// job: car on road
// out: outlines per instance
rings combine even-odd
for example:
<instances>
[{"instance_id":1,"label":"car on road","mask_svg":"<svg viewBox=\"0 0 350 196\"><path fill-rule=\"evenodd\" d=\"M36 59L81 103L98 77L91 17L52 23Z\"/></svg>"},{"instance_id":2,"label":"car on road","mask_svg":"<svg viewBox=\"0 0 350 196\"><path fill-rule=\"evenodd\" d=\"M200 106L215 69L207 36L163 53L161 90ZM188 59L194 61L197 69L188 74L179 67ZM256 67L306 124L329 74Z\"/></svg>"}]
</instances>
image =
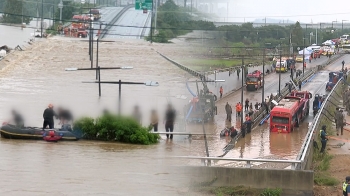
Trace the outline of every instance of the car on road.
<instances>
[{"instance_id":1,"label":"car on road","mask_svg":"<svg viewBox=\"0 0 350 196\"><path fill-rule=\"evenodd\" d=\"M303 62L303 56L302 55L298 55L297 57L296 55L296 62Z\"/></svg>"}]
</instances>

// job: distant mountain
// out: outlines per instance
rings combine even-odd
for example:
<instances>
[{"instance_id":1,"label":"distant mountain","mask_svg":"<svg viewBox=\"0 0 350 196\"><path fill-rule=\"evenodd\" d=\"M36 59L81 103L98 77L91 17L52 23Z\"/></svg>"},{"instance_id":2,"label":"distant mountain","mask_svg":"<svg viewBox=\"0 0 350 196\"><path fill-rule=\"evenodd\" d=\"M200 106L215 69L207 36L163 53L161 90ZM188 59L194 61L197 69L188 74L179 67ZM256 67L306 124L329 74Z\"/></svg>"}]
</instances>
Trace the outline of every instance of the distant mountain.
<instances>
[{"instance_id":1,"label":"distant mountain","mask_svg":"<svg viewBox=\"0 0 350 196\"><path fill-rule=\"evenodd\" d=\"M282 19L278 19L266 18L266 23L280 23L291 24L295 24L296 22L294 21ZM256 19L253 21L251 22L254 23L265 23L265 18L260 18L262 19Z\"/></svg>"}]
</instances>

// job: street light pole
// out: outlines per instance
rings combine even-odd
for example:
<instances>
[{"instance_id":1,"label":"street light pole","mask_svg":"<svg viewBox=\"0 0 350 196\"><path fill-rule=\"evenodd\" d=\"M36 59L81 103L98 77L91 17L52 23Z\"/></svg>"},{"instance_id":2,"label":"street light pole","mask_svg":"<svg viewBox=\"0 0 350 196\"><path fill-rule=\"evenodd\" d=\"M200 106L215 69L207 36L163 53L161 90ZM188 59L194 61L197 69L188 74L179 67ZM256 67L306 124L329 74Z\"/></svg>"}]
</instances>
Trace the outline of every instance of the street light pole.
<instances>
[{"instance_id":1,"label":"street light pole","mask_svg":"<svg viewBox=\"0 0 350 196\"><path fill-rule=\"evenodd\" d=\"M347 20L342 20L342 34L344 34L343 29L343 22L345 21L349 21Z\"/></svg>"},{"instance_id":2,"label":"street light pole","mask_svg":"<svg viewBox=\"0 0 350 196\"><path fill-rule=\"evenodd\" d=\"M266 48L267 47L264 47L263 52L263 79L262 94L262 100L261 104L262 103L264 102L265 94L264 96L265 80L264 82L265 74L265 65L266 51L265 52ZM269 45L272 43L265 43L265 45Z\"/></svg>"},{"instance_id":3,"label":"street light pole","mask_svg":"<svg viewBox=\"0 0 350 196\"><path fill-rule=\"evenodd\" d=\"M43 38L43 13L44 15L43 10L43 0L42 1L42 7L41 20L41 38Z\"/></svg>"},{"instance_id":4,"label":"street light pole","mask_svg":"<svg viewBox=\"0 0 350 196\"><path fill-rule=\"evenodd\" d=\"M338 22L336 21L332 21L332 31L334 27L334 25L333 27L334 22Z\"/></svg>"},{"instance_id":5,"label":"street light pole","mask_svg":"<svg viewBox=\"0 0 350 196\"><path fill-rule=\"evenodd\" d=\"M281 96L281 88L280 90L281 86L281 75L282 63L281 65L282 60L281 62L282 55L281 44L280 47L280 63L279 67L280 65L279 76L279 96Z\"/></svg>"},{"instance_id":6,"label":"street light pole","mask_svg":"<svg viewBox=\"0 0 350 196\"><path fill-rule=\"evenodd\" d=\"M243 107L243 100L244 102L243 98L244 90L243 91L244 87L244 82L243 82L245 74L244 71L245 71L244 66L244 54L242 57L242 68L241 66L242 70L242 78L241 85L242 83L241 94L241 104ZM240 118L241 124L241 129L242 131L243 121L243 110L241 113L241 120Z\"/></svg>"},{"instance_id":7,"label":"street light pole","mask_svg":"<svg viewBox=\"0 0 350 196\"><path fill-rule=\"evenodd\" d=\"M60 4L59 2L58 7L60 10L60 23L62 23L62 12L63 4L62 0L60 0Z\"/></svg>"},{"instance_id":8,"label":"street light pole","mask_svg":"<svg viewBox=\"0 0 350 196\"><path fill-rule=\"evenodd\" d=\"M303 71L303 77L304 75L304 71L305 65L304 67L305 61L305 36L303 39L303 65L302 63Z\"/></svg>"}]
</instances>

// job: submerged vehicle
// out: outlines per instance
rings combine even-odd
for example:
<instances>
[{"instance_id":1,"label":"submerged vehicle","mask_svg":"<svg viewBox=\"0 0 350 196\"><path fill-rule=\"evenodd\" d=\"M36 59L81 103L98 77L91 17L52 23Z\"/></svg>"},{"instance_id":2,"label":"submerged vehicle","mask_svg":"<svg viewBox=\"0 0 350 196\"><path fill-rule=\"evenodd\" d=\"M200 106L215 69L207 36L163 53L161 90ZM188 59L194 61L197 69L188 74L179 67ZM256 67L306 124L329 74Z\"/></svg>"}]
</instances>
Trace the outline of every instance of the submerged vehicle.
<instances>
[{"instance_id":1,"label":"submerged vehicle","mask_svg":"<svg viewBox=\"0 0 350 196\"><path fill-rule=\"evenodd\" d=\"M329 81L326 85L326 91L331 91L334 86L338 81L339 79L343 77L343 72L330 72L329 75Z\"/></svg>"},{"instance_id":2,"label":"submerged vehicle","mask_svg":"<svg viewBox=\"0 0 350 196\"><path fill-rule=\"evenodd\" d=\"M45 129L37 127L18 127L14 125L5 123L2 124L0 132L1 136L1 137L9 139L23 139L38 140L42 140L45 134L49 131L54 131L56 136L61 136L60 140L65 140L76 141L80 139L81 138L81 134L76 131L73 131L70 125L62 125L62 128L58 129Z\"/></svg>"},{"instance_id":3,"label":"submerged vehicle","mask_svg":"<svg viewBox=\"0 0 350 196\"><path fill-rule=\"evenodd\" d=\"M256 90L263 86L263 80L262 82L263 74L263 73L258 70L256 70L251 73L248 74L246 80L246 87L248 91L251 91Z\"/></svg>"},{"instance_id":4,"label":"submerged vehicle","mask_svg":"<svg viewBox=\"0 0 350 196\"><path fill-rule=\"evenodd\" d=\"M205 79L203 82L202 80L203 88L203 89L199 91L198 87L198 83L196 80L197 86L197 95L199 95L190 100L188 106L187 104L185 115L186 113L186 120L189 122L202 122L202 121L206 122L214 118L214 117L217 113L217 109L215 101L217 100L217 96L211 92L210 92L208 88Z\"/></svg>"},{"instance_id":5,"label":"submerged vehicle","mask_svg":"<svg viewBox=\"0 0 350 196\"><path fill-rule=\"evenodd\" d=\"M292 91L290 96L287 96L283 99L271 110L270 115L270 132L288 133L293 132L294 128L299 126L300 122L309 114L309 101L312 97L311 93L307 91Z\"/></svg>"}]
</instances>

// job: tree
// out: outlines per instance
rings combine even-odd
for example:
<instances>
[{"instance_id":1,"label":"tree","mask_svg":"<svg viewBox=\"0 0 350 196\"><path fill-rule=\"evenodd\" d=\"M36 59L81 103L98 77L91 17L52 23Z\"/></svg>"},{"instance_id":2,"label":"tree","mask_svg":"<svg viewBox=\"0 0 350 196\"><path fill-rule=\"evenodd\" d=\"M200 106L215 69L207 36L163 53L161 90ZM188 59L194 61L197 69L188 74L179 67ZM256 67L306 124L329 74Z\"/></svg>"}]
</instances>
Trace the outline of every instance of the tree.
<instances>
[{"instance_id":1,"label":"tree","mask_svg":"<svg viewBox=\"0 0 350 196\"><path fill-rule=\"evenodd\" d=\"M304 38L303 33L302 27L301 27L299 22L296 22L296 23L293 28L292 31L292 42L298 47L302 46L304 45L303 38Z\"/></svg>"},{"instance_id":2,"label":"tree","mask_svg":"<svg viewBox=\"0 0 350 196\"><path fill-rule=\"evenodd\" d=\"M6 0L5 6L4 9L4 13L2 21L6 23L22 24L22 17L23 19L23 23L27 23L28 24L31 20L31 18L23 15L22 13L26 10L23 10L27 8L23 7L23 2L20 0Z\"/></svg>"},{"instance_id":3,"label":"tree","mask_svg":"<svg viewBox=\"0 0 350 196\"><path fill-rule=\"evenodd\" d=\"M78 8L74 7L75 4L71 2L69 2L63 1L62 16L62 20L69 20L69 21L71 20L73 16L73 12L75 12L79 10L81 8ZM55 17L56 19L60 19L60 9L57 9L56 14L55 12Z\"/></svg>"}]
</instances>

